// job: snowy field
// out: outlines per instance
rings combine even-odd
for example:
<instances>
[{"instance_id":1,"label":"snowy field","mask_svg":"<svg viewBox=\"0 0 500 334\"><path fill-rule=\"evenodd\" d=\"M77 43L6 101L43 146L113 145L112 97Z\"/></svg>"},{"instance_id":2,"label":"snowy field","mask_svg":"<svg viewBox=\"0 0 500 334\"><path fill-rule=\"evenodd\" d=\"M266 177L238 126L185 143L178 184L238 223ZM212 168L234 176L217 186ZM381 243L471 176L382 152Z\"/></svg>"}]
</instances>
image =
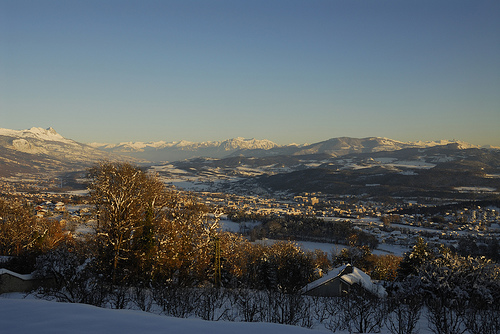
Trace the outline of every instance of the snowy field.
<instances>
[{"instance_id":1,"label":"snowy field","mask_svg":"<svg viewBox=\"0 0 500 334\"><path fill-rule=\"evenodd\" d=\"M347 248L346 245L327 243L303 241L297 241L296 243L304 250L311 251L320 250L329 254L335 253L335 254L339 253L343 248ZM377 248L378 249L373 250L373 254L380 255L386 255L390 254L398 256L403 256L405 252L410 251L409 247L400 245L384 244L380 243ZM241 232L240 227L242 226L246 229L251 229L260 224L259 222L249 222L237 223L230 220L220 220L220 224L223 231L227 231L235 233ZM279 240L267 239L255 241L262 244L271 245Z\"/></svg>"},{"instance_id":2,"label":"snowy field","mask_svg":"<svg viewBox=\"0 0 500 334\"><path fill-rule=\"evenodd\" d=\"M266 323L220 322L212 322L195 319L181 319L132 310L119 310L105 309L83 304L60 303L31 299L10 299L0 298L0 333L33 334L81 334L85 333L100 334L118 334L139 333L143 334L156 333L196 334L201 333L234 334L252 334L256 333L263 334L278 334L282 333L291 334L322 333L330 333L325 330L311 330L299 327Z\"/></svg>"},{"instance_id":3,"label":"snowy field","mask_svg":"<svg viewBox=\"0 0 500 334\"><path fill-rule=\"evenodd\" d=\"M245 230L252 229L261 224L261 222L243 222L239 223L229 220L222 219L219 222L220 225L222 230L225 231L236 233L240 233L242 229Z\"/></svg>"},{"instance_id":4,"label":"snowy field","mask_svg":"<svg viewBox=\"0 0 500 334\"><path fill-rule=\"evenodd\" d=\"M265 323L225 322L227 321L211 322L192 318L186 319L176 318L139 311L131 310L116 310L100 308L94 306L79 304L60 303L34 299L24 299L18 294L8 294L0 296L0 333L33 334L90 334L134 334L139 333L143 334L162 333L187 334L215 333L220 334L318 334L332 333L325 329L308 329L295 326ZM429 334L425 317L421 317L419 334ZM387 329L382 329L381 334L388 334ZM338 334L347 334L347 331L337 331Z\"/></svg>"},{"instance_id":5,"label":"snowy field","mask_svg":"<svg viewBox=\"0 0 500 334\"><path fill-rule=\"evenodd\" d=\"M336 254L340 253L342 249L347 248L348 246L340 244L324 243L304 241L296 241L295 243L301 248L306 251L320 250L329 254ZM398 256L402 256L411 249L405 246L397 245L383 244L379 244L376 250L375 248L372 253L376 255L386 255L390 254ZM261 240L257 240L256 243L266 245L270 245L283 240L267 239L263 239Z\"/></svg>"},{"instance_id":6,"label":"snowy field","mask_svg":"<svg viewBox=\"0 0 500 334\"><path fill-rule=\"evenodd\" d=\"M473 193L490 192L494 192L498 189L495 188L487 187L455 187L455 191L456 190L460 192L469 192Z\"/></svg>"}]
</instances>

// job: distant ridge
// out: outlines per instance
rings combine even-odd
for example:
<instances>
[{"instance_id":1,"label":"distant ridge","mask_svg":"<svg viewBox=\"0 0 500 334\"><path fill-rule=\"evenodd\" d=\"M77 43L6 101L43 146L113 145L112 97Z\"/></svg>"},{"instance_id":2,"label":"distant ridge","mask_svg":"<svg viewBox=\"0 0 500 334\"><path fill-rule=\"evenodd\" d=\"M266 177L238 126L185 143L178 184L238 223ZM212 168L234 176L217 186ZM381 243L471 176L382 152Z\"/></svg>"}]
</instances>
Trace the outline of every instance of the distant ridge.
<instances>
[{"instance_id":1,"label":"distant ridge","mask_svg":"<svg viewBox=\"0 0 500 334\"><path fill-rule=\"evenodd\" d=\"M38 127L33 127L26 130L15 130L0 128L0 176L7 176L19 173L45 173L51 171L67 171L81 169L86 167L100 160L115 160L117 159L124 160L124 156L119 156L93 148L89 146L64 137L58 133L51 127L45 129Z\"/></svg>"},{"instance_id":2,"label":"distant ridge","mask_svg":"<svg viewBox=\"0 0 500 334\"><path fill-rule=\"evenodd\" d=\"M268 151L281 146L269 140L247 139L239 137L221 141L191 142L187 141L169 142L162 141L152 142L124 142L117 144L89 143L89 145L95 148L108 152L116 154L123 154L146 160L158 162L161 161L174 161L200 157L222 158L241 151Z\"/></svg>"},{"instance_id":3,"label":"distant ridge","mask_svg":"<svg viewBox=\"0 0 500 334\"><path fill-rule=\"evenodd\" d=\"M451 147L457 149L478 148L478 146L455 140L405 142L379 137L356 138L344 137L333 138L313 144L296 145L298 144L279 145L269 140L263 139L247 139L240 137L220 141L190 142L185 140L174 142L159 141L155 142L125 142L118 144L104 144L94 143L86 145L64 137L51 127L46 129L38 127L34 127L24 130L15 130L0 128L0 175L12 175L19 171L36 173L51 170L72 170L85 168L100 160L120 160L149 162L155 163L168 161L172 162L201 157L217 159L236 157L259 158L264 157L322 155L333 157L339 157L349 154L372 153L414 148Z\"/></svg>"},{"instance_id":4,"label":"distant ridge","mask_svg":"<svg viewBox=\"0 0 500 334\"><path fill-rule=\"evenodd\" d=\"M172 142L159 141L155 142L125 142L118 144L91 143L90 146L111 153L128 155L137 158L155 162L168 161L176 161L200 157L217 158L224 158L233 156L256 157L283 155L296 155L327 154L333 156L340 156L355 153L366 153L386 151L394 151L409 148L424 148L454 144L461 148L477 148L478 146L459 141L452 140L405 142L379 137L356 138L344 137L334 138L313 144L301 145L294 144L286 145L280 145L268 140L246 139L239 137L223 141L191 142L186 141Z\"/></svg>"},{"instance_id":5,"label":"distant ridge","mask_svg":"<svg viewBox=\"0 0 500 334\"><path fill-rule=\"evenodd\" d=\"M120 151L143 151L147 149L161 149L170 147L174 147L193 150L204 147L222 147L226 150L246 148L249 149L268 149L280 146L268 140L247 139L240 137L221 141L191 142L183 140L175 142L158 141L156 142L123 142L118 144L98 143L90 143L87 145L98 148Z\"/></svg>"}]
</instances>

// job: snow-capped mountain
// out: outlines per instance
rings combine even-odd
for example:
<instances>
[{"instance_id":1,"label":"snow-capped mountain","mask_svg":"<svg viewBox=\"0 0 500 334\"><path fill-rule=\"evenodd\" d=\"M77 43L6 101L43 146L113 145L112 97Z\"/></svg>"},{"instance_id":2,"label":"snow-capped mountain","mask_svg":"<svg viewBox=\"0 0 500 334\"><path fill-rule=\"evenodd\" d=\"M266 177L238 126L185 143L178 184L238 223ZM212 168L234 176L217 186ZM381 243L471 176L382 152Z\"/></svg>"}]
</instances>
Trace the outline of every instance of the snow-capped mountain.
<instances>
[{"instance_id":1,"label":"snow-capped mountain","mask_svg":"<svg viewBox=\"0 0 500 334\"><path fill-rule=\"evenodd\" d=\"M403 142L386 138L378 137L357 138L343 137L339 137L309 145L303 147L294 154L299 155L324 153L336 156L355 153L369 153L387 151L394 151L411 148L425 148L437 146L445 146L451 144L459 145L459 148L478 148L478 146L459 141L442 140L438 141L433 141Z\"/></svg>"},{"instance_id":2,"label":"snow-capped mountain","mask_svg":"<svg viewBox=\"0 0 500 334\"><path fill-rule=\"evenodd\" d=\"M279 145L269 140L247 139L239 137L222 141L190 142L185 140L174 142L159 141L155 142L125 142L118 144L101 144L95 143L86 145L64 137L51 128L45 129L37 127L25 130L0 129L0 175L11 175L19 172L36 173L43 173L47 171L68 170L81 170L100 160L109 160L148 161L153 163L168 161L172 162L199 157L219 159L234 157L245 157L250 158L324 155L330 157L338 157L350 154L385 152L390 152L406 149L441 147L452 145L454 149L465 149L477 146L457 141L417 142L402 142L386 138L373 137L365 138L353 138L345 137L335 138L309 145Z\"/></svg>"},{"instance_id":3,"label":"snow-capped mountain","mask_svg":"<svg viewBox=\"0 0 500 334\"><path fill-rule=\"evenodd\" d=\"M45 129L38 127L33 127L26 130L13 130L0 128L0 175L11 175L19 172L36 173L49 171L81 169L100 160L107 159L118 159L114 155L64 137L58 133L52 128Z\"/></svg>"},{"instance_id":4,"label":"snow-capped mountain","mask_svg":"<svg viewBox=\"0 0 500 334\"><path fill-rule=\"evenodd\" d=\"M385 143L386 151L378 150L379 146L374 146L370 152L361 152L365 147L356 139L350 145L355 145L351 154L337 155L316 152L333 148L326 143L313 145L309 148L310 155L298 150L298 155L280 155L260 157L247 157L241 156L218 159L210 158L200 158L161 164L151 168L159 174L163 181L186 190L229 192L237 194L256 194L270 196L281 194L294 194L318 192L336 195L360 195L404 197L467 198L467 191L475 192L475 198L493 196L500 191L500 150L479 148L466 148L464 143L453 142L446 145L434 145L430 143L416 147L396 146L404 148L390 150L393 146L391 141ZM347 142L341 140L343 146L336 153L348 152ZM331 140L329 144L333 144L337 140Z\"/></svg>"},{"instance_id":5,"label":"snow-capped mountain","mask_svg":"<svg viewBox=\"0 0 500 334\"><path fill-rule=\"evenodd\" d=\"M4 137L2 141L2 146L8 148L16 150L21 152L35 154L47 154L53 148L59 146L76 146L81 147L81 145L72 140L65 138L59 134L51 127L47 129L37 127L33 127L26 130L18 130L4 129L0 128L0 136Z\"/></svg>"},{"instance_id":6,"label":"snow-capped mountain","mask_svg":"<svg viewBox=\"0 0 500 334\"><path fill-rule=\"evenodd\" d=\"M476 146L463 142L446 140L429 142L403 142L390 139L377 137L359 138L340 137L308 145L280 145L268 140L246 139L240 137L222 141L210 141L197 143L188 141L168 142L163 141L153 142L125 142L118 144L91 143L90 146L109 152L128 155L137 158L155 162L166 161L176 161L198 157L223 158L234 156L255 157L260 157L284 155L296 155L327 154L333 156L340 156L355 153L366 153L386 151L393 151L410 148L423 148L453 144L459 145L460 148L471 148Z\"/></svg>"},{"instance_id":7,"label":"snow-capped mountain","mask_svg":"<svg viewBox=\"0 0 500 334\"><path fill-rule=\"evenodd\" d=\"M156 141L158 142L124 142L117 144L90 143L89 146L112 153L129 155L141 159L152 161L174 161L203 156L203 157L222 158L238 152L251 150L254 151L268 151L282 146L280 146L268 140L248 139L239 137L222 141L190 142L185 140L174 142Z\"/></svg>"},{"instance_id":8,"label":"snow-capped mountain","mask_svg":"<svg viewBox=\"0 0 500 334\"><path fill-rule=\"evenodd\" d=\"M158 141L156 142L123 142L118 144L96 143L88 143L89 146L106 150L110 150L126 152L131 151L143 151L149 149L157 149L170 148L172 147L189 150L194 150L207 147L221 147L227 151L235 149L268 149L280 146L268 140L247 139L240 137L231 139L223 141L192 142L183 140L175 142Z\"/></svg>"}]
</instances>

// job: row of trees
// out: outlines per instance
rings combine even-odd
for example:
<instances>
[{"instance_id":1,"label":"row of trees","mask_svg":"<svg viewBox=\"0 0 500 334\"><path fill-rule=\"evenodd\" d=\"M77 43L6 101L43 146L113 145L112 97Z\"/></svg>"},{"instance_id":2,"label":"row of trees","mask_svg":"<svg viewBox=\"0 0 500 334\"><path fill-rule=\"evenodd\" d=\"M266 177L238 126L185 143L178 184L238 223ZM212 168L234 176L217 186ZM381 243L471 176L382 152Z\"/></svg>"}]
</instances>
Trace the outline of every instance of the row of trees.
<instances>
[{"instance_id":1,"label":"row of trees","mask_svg":"<svg viewBox=\"0 0 500 334\"><path fill-rule=\"evenodd\" d=\"M356 235L356 245L361 246L365 245L373 249L377 247L378 243L378 239L374 236L368 233L355 229L351 221L326 221L322 219L314 217L301 215L290 215L280 216L273 214L269 215L265 214L248 214L244 212L235 210L229 213L228 217L235 222L254 221L258 221L262 223L248 232L249 236L252 240L256 240L264 238L268 238L286 240L290 239L307 241L328 242L346 245L350 243L349 239L352 235Z\"/></svg>"},{"instance_id":2,"label":"row of trees","mask_svg":"<svg viewBox=\"0 0 500 334\"><path fill-rule=\"evenodd\" d=\"M470 333L475 334L497 334L500 330L500 308L496 302L500 292L499 267L485 259L460 257L443 249L439 252L430 251L433 257L419 264L415 260L422 255L421 250L428 246L423 242L402 260L414 263L416 271L387 285L389 296L383 301L353 285L349 294L339 297L308 297L294 291L283 291L278 288L250 289L242 287L218 288L206 283L195 286L181 286L172 281L155 280L149 287L116 285L108 287L100 282L88 260L77 253L59 248L39 258L38 267L39 272L57 273L57 284L40 289L38 293L43 296L69 302L81 302L117 308L133 308L180 317L196 316L208 320L255 321L275 322L310 327L323 326L333 331L345 330L362 333L377 332L384 328L394 334L413 334L418 332L422 323L420 319L425 316L432 332L438 334Z\"/></svg>"},{"instance_id":3,"label":"row of trees","mask_svg":"<svg viewBox=\"0 0 500 334\"><path fill-rule=\"evenodd\" d=\"M165 187L154 175L148 174L128 164L102 163L90 170L90 195L96 209L95 264L112 285L136 284L149 285L156 281L168 281L181 286L196 286L208 281L218 285L281 289L286 292L296 290L312 279L316 268L328 266L327 255L323 253L305 252L293 244L285 242L266 247L252 244L244 238L228 233L221 233L218 223L218 211L209 212L207 207L198 203L193 197L181 194Z\"/></svg>"}]
</instances>

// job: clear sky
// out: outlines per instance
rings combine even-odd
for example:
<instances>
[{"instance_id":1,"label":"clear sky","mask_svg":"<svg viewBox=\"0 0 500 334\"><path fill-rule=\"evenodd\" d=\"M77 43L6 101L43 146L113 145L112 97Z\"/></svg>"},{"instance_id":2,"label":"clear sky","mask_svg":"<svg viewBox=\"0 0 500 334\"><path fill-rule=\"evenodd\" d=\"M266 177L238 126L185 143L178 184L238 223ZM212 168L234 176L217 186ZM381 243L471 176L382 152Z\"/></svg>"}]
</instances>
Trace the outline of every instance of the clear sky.
<instances>
[{"instance_id":1,"label":"clear sky","mask_svg":"<svg viewBox=\"0 0 500 334\"><path fill-rule=\"evenodd\" d=\"M457 139L477 144L500 145L500 0L422 0L301 0L177 0L115 0L60 0L0 0L0 128L16 129L51 126L63 136L82 142L165 141L189 140L194 141L221 140L236 137L267 139L280 143L311 143L342 136L359 137L380 136L403 141L418 140Z\"/></svg>"}]
</instances>

